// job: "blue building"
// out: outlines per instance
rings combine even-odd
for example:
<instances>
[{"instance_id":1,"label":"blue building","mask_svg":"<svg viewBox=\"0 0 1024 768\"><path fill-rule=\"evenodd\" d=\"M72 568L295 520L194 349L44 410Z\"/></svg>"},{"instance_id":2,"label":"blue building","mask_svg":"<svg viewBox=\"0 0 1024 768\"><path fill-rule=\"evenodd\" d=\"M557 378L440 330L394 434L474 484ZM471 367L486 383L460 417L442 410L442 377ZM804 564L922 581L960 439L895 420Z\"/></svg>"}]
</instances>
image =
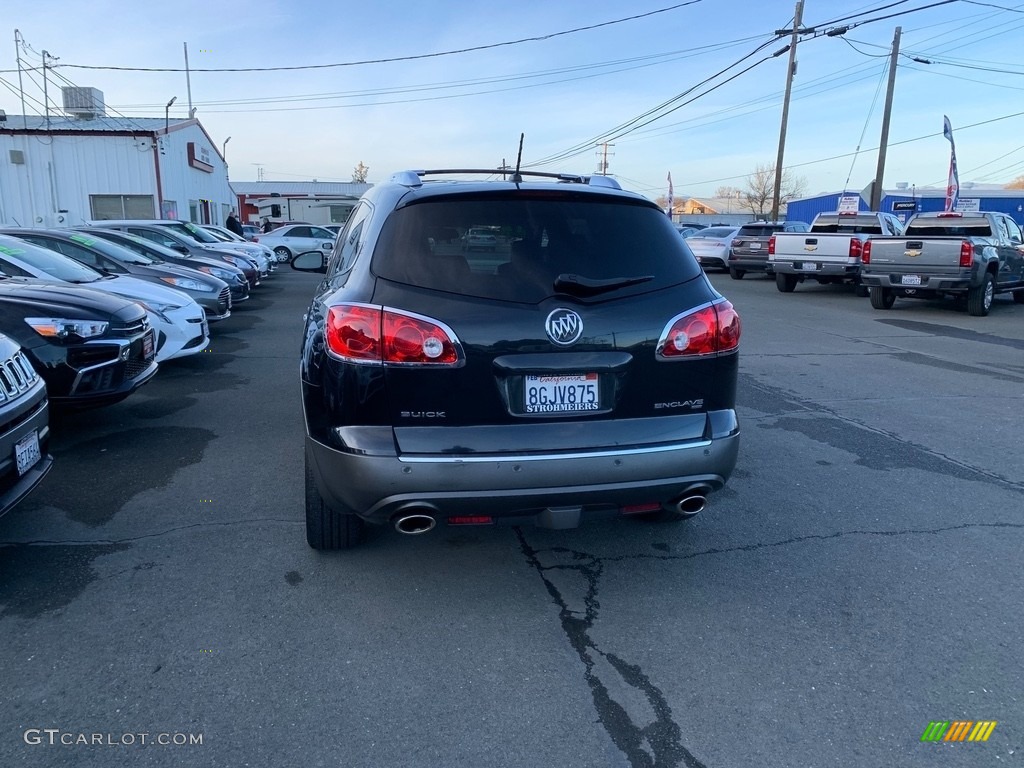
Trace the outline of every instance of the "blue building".
<instances>
[{"instance_id":1,"label":"blue building","mask_svg":"<svg viewBox=\"0 0 1024 768\"><path fill-rule=\"evenodd\" d=\"M962 185L956 210L966 211L989 211L1007 213L1020 225L1024 226L1024 190ZM945 188L885 189L881 202L880 211L891 212L904 221L915 212L932 212L945 210ZM842 197L858 197L860 210L867 211L871 208L861 193L848 191L825 194L788 202L787 220L811 222L818 213L836 211Z\"/></svg>"}]
</instances>

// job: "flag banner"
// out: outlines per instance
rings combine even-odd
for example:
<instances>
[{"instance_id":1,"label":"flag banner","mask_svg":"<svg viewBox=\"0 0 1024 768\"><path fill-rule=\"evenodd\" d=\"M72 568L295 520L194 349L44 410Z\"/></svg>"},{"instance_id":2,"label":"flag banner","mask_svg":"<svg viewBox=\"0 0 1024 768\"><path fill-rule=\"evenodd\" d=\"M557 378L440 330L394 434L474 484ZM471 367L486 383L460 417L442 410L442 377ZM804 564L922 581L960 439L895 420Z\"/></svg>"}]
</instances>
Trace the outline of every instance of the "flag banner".
<instances>
[{"instance_id":1,"label":"flag banner","mask_svg":"<svg viewBox=\"0 0 1024 768\"><path fill-rule=\"evenodd\" d=\"M949 140L951 147L951 153L948 176L945 203L945 211L950 212L954 211L958 202L959 190L959 184L958 173L954 142L951 123L948 117L944 115L944 119L943 136Z\"/></svg>"},{"instance_id":2,"label":"flag banner","mask_svg":"<svg viewBox=\"0 0 1024 768\"><path fill-rule=\"evenodd\" d=\"M669 171L667 176L668 184L667 209L666 212L670 219L672 218L674 206L674 192L671 175Z\"/></svg>"}]
</instances>

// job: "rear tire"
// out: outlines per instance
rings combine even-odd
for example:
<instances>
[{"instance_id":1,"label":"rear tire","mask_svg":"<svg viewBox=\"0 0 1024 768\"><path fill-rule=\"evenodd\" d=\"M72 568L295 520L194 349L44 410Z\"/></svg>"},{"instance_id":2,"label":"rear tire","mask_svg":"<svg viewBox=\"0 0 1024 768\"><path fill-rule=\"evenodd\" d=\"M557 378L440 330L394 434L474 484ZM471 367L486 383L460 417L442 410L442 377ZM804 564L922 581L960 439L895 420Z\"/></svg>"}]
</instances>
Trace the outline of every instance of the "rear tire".
<instances>
[{"instance_id":1,"label":"rear tire","mask_svg":"<svg viewBox=\"0 0 1024 768\"><path fill-rule=\"evenodd\" d=\"M858 283L855 287L855 296L862 298L869 296L869 287Z\"/></svg>"},{"instance_id":2,"label":"rear tire","mask_svg":"<svg viewBox=\"0 0 1024 768\"><path fill-rule=\"evenodd\" d=\"M995 290L995 282L991 272L986 272L980 285L976 287L969 289L968 293L967 302L968 313L972 316L984 317L988 315L993 301Z\"/></svg>"},{"instance_id":3,"label":"rear tire","mask_svg":"<svg viewBox=\"0 0 1024 768\"><path fill-rule=\"evenodd\" d=\"M363 529L363 520L354 514L336 511L325 504L318 490L311 466L308 453L305 458L305 502L307 542L311 548L322 550L339 550L352 548L360 542Z\"/></svg>"},{"instance_id":4,"label":"rear tire","mask_svg":"<svg viewBox=\"0 0 1024 768\"><path fill-rule=\"evenodd\" d=\"M279 246L274 249L274 252L279 262L287 262L291 260L292 255L288 248L281 246Z\"/></svg>"},{"instance_id":5,"label":"rear tire","mask_svg":"<svg viewBox=\"0 0 1024 768\"><path fill-rule=\"evenodd\" d=\"M892 290L876 286L872 286L869 290L870 301L873 308L879 310L888 310L892 308L895 302L896 296Z\"/></svg>"},{"instance_id":6,"label":"rear tire","mask_svg":"<svg viewBox=\"0 0 1024 768\"><path fill-rule=\"evenodd\" d=\"M792 275L780 273L776 273L775 277L777 289L781 292L785 293L789 293L794 291L798 281L797 275Z\"/></svg>"},{"instance_id":7,"label":"rear tire","mask_svg":"<svg viewBox=\"0 0 1024 768\"><path fill-rule=\"evenodd\" d=\"M729 268L729 273L731 278L735 280L741 280L747 272L741 269L733 268Z\"/></svg>"},{"instance_id":8,"label":"rear tire","mask_svg":"<svg viewBox=\"0 0 1024 768\"><path fill-rule=\"evenodd\" d=\"M1012 292L1014 302L1020 304L1024 304L1024 290L1020 290Z\"/></svg>"}]
</instances>

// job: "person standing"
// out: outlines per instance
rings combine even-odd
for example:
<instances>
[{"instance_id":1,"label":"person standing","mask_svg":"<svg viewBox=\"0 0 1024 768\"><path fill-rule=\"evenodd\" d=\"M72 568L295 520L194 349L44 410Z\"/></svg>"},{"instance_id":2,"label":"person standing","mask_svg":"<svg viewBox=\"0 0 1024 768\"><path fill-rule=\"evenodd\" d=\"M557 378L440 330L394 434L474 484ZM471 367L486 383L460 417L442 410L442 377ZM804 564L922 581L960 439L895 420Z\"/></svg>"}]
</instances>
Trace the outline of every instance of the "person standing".
<instances>
[{"instance_id":1,"label":"person standing","mask_svg":"<svg viewBox=\"0 0 1024 768\"><path fill-rule=\"evenodd\" d=\"M269 218L264 217L262 228L262 233L268 233L272 231L274 227Z\"/></svg>"},{"instance_id":2,"label":"person standing","mask_svg":"<svg viewBox=\"0 0 1024 768\"><path fill-rule=\"evenodd\" d=\"M228 230L244 239L244 231L241 224L235 215L235 211L232 209L225 222L225 226Z\"/></svg>"}]
</instances>

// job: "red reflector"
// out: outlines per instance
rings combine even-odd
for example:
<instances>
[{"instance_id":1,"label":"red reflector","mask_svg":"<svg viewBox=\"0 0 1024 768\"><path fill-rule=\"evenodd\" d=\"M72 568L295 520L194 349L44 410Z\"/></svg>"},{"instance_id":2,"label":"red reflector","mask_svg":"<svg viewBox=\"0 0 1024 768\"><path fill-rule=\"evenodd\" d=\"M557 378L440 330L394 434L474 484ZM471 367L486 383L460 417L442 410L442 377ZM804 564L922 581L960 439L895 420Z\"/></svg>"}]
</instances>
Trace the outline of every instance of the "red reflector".
<instances>
[{"instance_id":1,"label":"red reflector","mask_svg":"<svg viewBox=\"0 0 1024 768\"><path fill-rule=\"evenodd\" d=\"M657 511L661 509L661 504L657 502L647 503L623 506L621 509L622 514L633 514L644 513L653 511Z\"/></svg>"},{"instance_id":2,"label":"red reflector","mask_svg":"<svg viewBox=\"0 0 1024 768\"><path fill-rule=\"evenodd\" d=\"M494 521L492 516L477 515L475 516L449 516L447 521L449 525L484 525L493 524Z\"/></svg>"}]
</instances>

